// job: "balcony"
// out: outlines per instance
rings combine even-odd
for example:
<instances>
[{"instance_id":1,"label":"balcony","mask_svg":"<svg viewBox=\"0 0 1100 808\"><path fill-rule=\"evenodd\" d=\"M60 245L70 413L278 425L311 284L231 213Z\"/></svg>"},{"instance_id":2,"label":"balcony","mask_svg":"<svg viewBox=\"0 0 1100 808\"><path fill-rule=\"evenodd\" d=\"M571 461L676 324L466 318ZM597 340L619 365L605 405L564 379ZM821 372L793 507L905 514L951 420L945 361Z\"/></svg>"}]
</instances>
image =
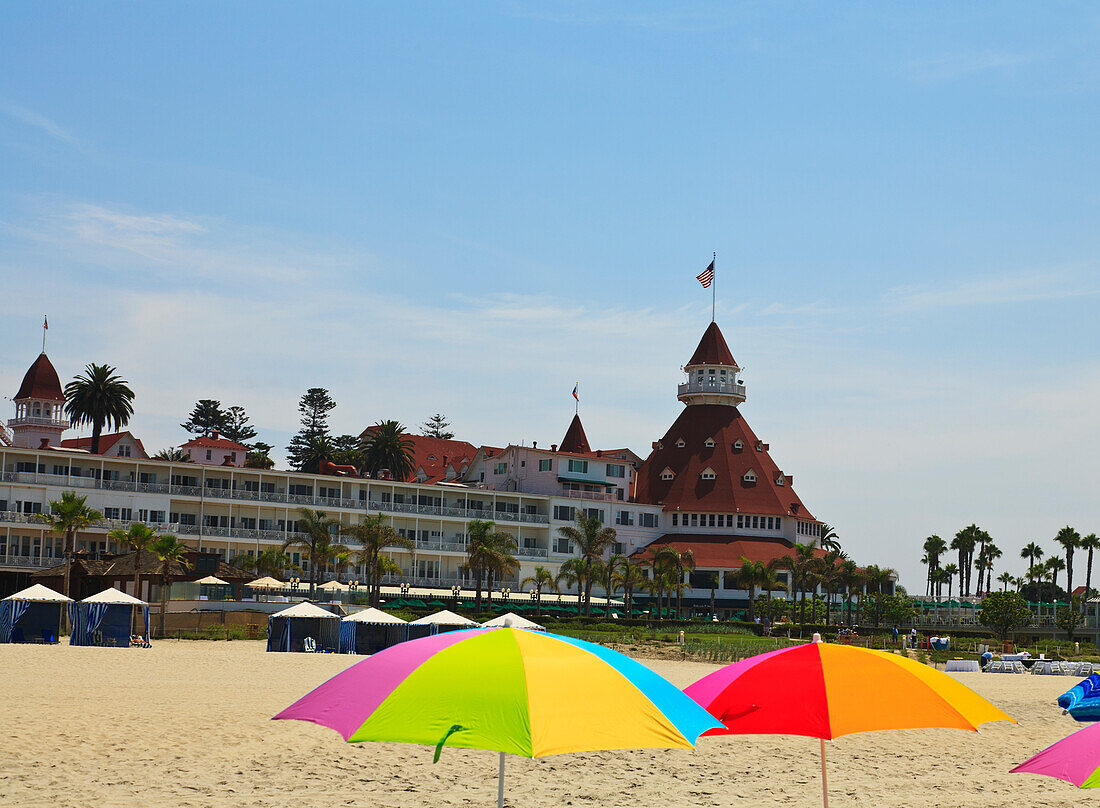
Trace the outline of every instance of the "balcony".
<instances>
[{"instance_id":1,"label":"balcony","mask_svg":"<svg viewBox=\"0 0 1100 808\"><path fill-rule=\"evenodd\" d=\"M678 397L689 396L701 396L714 395L718 397L728 397L737 398L744 402L746 395L745 386L730 380L725 381L708 379L693 379L685 383L678 385Z\"/></svg>"},{"instance_id":2,"label":"balcony","mask_svg":"<svg viewBox=\"0 0 1100 808\"><path fill-rule=\"evenodd\" d=\"M568 490L564 490L554 496L576 499L610 502L617 501L617 495L609 491L592 492Z\"/></svg>"},{"instance_id":3,"label":"balcony","mask_svg":"<svg viewBox=\"0 0 1100 808\"><path fill-rule=\"evenodd\" d=\"M7 420L7 424L8 428L32 426L52 428L64 430L71 428L68 419L60 418L49 418L38 416L24 416Z\"/></svg>"}]
</instances>

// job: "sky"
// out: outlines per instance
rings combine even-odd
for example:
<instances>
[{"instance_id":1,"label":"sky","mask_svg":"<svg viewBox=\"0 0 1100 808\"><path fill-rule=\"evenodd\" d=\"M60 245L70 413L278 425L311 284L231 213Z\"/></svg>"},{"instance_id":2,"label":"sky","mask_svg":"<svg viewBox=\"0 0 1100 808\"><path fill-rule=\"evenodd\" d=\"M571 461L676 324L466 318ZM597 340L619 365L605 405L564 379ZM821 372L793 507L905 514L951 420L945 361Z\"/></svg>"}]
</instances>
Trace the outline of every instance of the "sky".
<instances>
[{"instance_id":1,"label":"sky","mask_svg":"<svg viewBox=\"0 0 1100 808\"><path fill-rule=\"evenodd\" d=\"M717 316L749 388L742 411L815 516L835 526L845 550L858 561L895 567L911 592L923 591L922 541L933 532L947 538L973 521L987 530L1005 555L995 572L1024 570L1018 549L1034 539L1051 551L1059 527L1099 532L1100 276L1100 12L1091 4L658 3L514 2L479 3L8 3L0 14L0 389L11 395L41 347L43 314L49 314L48 351L65 382L91 362L113 364L137 393L131 429L151 452L187 439L179 425L200 397L243 406L278 457L297 426L296 400L312 385L332 391L334 432L353 433L389 417L415 428L434 412L446 413L458 437L477 443L559 442L573 411L573 384L592 445L630 448L643 455L679 414L675 385L711 315L711 295L694 280L717 251Z\"/></svg>"}]
</instances>

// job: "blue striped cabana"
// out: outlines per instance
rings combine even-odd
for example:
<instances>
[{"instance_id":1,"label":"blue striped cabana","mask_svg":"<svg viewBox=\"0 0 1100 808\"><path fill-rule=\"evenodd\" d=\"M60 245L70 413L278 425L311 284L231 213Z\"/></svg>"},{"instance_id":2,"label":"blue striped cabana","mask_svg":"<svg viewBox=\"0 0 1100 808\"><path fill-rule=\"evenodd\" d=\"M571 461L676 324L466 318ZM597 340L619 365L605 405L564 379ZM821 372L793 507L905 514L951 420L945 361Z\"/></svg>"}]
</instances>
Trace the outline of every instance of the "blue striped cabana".
<instances>
[{"instance_id":1,"label":"blue striped cabana","mask_svg":"<svg viewBox=\"0 0 1100 808\"><path fill-rule=\"evenodd\" d=\"M71 599L39 583L0 600L0 643L58 643L62 610Z\"/></svg>"},{"instance_id":2,"label":"blue striped cabana","mask_svg":"<svg viewBox=\"0 0 1100 808\"><path fill-rule=\"evenodd\" d=\"M132 609L141 607L144 626L144 636L148 641L149 631L149 611L148 604L115 588L111 588L81 601L69 604L71 628L70 644L76 646L130 647Z\"/></svg>"}]
</instances>

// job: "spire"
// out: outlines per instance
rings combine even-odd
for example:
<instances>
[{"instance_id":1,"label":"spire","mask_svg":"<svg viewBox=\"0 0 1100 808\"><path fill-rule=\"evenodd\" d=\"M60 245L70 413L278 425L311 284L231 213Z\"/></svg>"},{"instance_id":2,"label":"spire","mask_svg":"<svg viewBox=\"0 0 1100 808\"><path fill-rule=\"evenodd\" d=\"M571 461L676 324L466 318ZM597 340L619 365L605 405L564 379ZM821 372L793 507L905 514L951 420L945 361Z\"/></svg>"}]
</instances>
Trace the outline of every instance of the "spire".
<instances>
[{"instance_id":1,"label":"spire","mask_svg":"<svg viewBox=\"0 0 1100 808\"><path fill-rule=\"evenodd\" d=\"M48 401L65 402L65 396L57 372L45 353L43 351L26 372L19 390L13 400L29 399L33 398Z\"/></svg>"},{"instance_id":2,"label":"spire","mask_svg":"<svg viewBox=\"0 0 1100 808\"><path fill-rule=\"evenodd\" d=\"M718 365L731 366L740 369L732 355L721 331L716 322L712 321L705 331L694 353L685 367L690 367L694 365Z\"/></svg>"},{"instance_id":3,"label":"spire","mask_svg":"<svg viewBox=\"0 0 1100 808\"><path fill-rule=\"evenodd\" d=\"M738 376L741 369L734 359L716 322L712 321L705 331L693 355L683 369L687 375L687 381L678 387L678 399L686 405L715 404L735 407L746 400L745 388Z\"/></svg>"},{"instance_id":4,"label":"spire","mask_svg":"<svg viewBox=\"0 0 1100 808\"><path fill-rule=\"evenodd\" d=\"M591 449L589 444L582 423L577 413L572 420L560 445L559 451L577 453L590 453Z\"/></svg>"}]
</instances>

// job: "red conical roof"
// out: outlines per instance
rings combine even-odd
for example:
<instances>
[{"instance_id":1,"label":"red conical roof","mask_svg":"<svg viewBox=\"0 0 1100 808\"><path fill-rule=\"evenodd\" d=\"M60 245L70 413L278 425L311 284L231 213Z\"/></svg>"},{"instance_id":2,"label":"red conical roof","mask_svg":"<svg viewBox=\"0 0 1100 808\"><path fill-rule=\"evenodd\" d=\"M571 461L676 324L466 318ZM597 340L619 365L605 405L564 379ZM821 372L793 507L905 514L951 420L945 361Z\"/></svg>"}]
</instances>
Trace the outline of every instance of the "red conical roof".
<instances>
[{"instance_id":1,"label":"red conical roof","mask_svg":"<svg viewBox=\"0 0 1100 808\"><path fill-rule=\"evenodd\" d=\"M636 502L664 505L665 510L675 510L759 514L814 519L794 492L789 480L770 457L767 447L755 435L737 408L724 405L698 405L685 408L636 474ZM666 467L675 476L670 480L661 479ZM714 475L714 479L704 479L702 473L709 469ZM746 481L745 476L751 469L754 480Z\"/></svg>"},{"instance_id":2,"label":"red conical roof","mask_svg":"<svg viewBox=\"0 0 1100 808\"><path fill-rule=\"evenodd\" d=\"M31 398L64 402L65 398L58 374L46 354L42 353L31 366L24 377L18 392L14 398L16 400Z\"/></svg>"},{"instance_id":3,"label":"red conical roof","mask_svg":"<svg viewBox=\"0 0 1100 808\"><path fill-rule=\"evenodd\" d=\"M732 366L738 367L716 322L712 321L704 333L691 359L687 362L687 366L703 364Z\"/></svg>"},{"instance_id":4,"label":"red conical roof","mask_svg":"<svg viewBox=\"0 0 1100 808\"><path fill-rule=\"evenodd\" d=\"M565 435L559 447L559 451L577 453L590 453L591 451L587 438L578 414L576 414L571 422Z\"/></svg>"}]
</instances>

